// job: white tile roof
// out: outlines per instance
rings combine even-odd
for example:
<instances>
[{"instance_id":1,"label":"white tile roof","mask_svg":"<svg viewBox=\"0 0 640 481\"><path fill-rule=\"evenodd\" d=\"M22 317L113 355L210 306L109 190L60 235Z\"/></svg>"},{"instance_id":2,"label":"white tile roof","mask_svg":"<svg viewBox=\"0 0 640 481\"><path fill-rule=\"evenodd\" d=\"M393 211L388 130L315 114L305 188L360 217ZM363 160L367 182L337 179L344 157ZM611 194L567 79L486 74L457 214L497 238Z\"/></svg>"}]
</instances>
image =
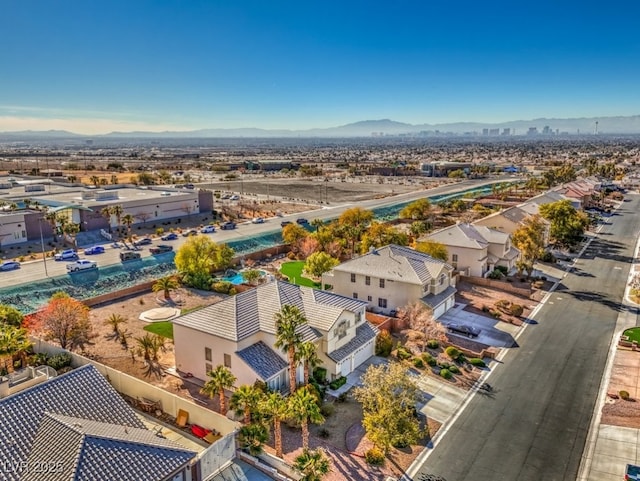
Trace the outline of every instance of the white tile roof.
<instances>
[{"instance_id":1,"label":"white tile roof","mask_svg":"<svg viewBox=\"0 0 640 481\"><path fill-rule=\"evenodd\" d=\"M359 275L367 275L378 278L422 285L437 277L444 271L452 271L453 269L450 265L442 261L435 259L428 255L406 247L391 244L345 262L335 267L332 271L352 273Z\"/></svg>"},{"instance_id":2,"label":"white tile roof","mask_svg":"<svg viewBox=\"0 0 640 481\"><path fill-rule=\"evenodd\" d=\"M486 249L488 245L487 241L474 225L464 223L460 223L442 229L425 236L429 239L438 242L447 246L476 249Z\"/></svg>"}]
</instances>

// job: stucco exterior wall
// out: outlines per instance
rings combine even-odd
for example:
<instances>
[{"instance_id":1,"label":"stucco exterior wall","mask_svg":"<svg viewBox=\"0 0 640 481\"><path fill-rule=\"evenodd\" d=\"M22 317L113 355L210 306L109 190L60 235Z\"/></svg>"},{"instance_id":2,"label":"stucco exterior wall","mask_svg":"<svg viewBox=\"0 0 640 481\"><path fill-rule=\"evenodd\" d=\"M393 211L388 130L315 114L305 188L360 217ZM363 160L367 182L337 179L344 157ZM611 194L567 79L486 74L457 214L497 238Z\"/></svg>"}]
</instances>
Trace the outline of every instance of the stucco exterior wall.
<instances>
[{"instance_id":1,"label":"stucco exterior wall","mask_svg":"<svg viewBox=\"0 0 640 481\"><path fill-rule=\"evenodd\" d=\"M493 228L497 230L511 234L519 227L519 224L513 222L501 215L497 215L493 216L489 216L475 221L472 223L475 225L487 226L485 227Z\"/></svg>"},{"instance_id":2,"label":"stucco exterior wall","mask_svg":"<svg viewBox=\"0 0 640 481\"><path fill-rule=\"evenodd\" d=\"M487 248L480 249L476 249L454 246L446 246L448 253L448 262L459 270L468 271L473 276L481 277L487 271ZM457 261L452 260L454 255L457 255Z\"/></svg>"}]
</instances>

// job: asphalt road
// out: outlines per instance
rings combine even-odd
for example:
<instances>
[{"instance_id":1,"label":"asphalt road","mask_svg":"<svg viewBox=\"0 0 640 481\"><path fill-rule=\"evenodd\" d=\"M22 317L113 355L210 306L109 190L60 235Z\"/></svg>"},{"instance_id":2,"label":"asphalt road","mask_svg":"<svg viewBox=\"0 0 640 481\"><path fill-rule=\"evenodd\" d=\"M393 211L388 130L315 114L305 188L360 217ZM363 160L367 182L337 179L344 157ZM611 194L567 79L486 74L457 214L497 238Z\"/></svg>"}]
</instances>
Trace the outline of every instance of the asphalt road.
<instances>
[{"instance_id":1,"label":"asphalt road","mask_svg":"<svg viewBox=\"0 0 640 481\"><path fill-rule=\"evenodd\" d=\"M438 442L413 480L421 480L420 473L438 475L449 481L568 481L576 478L617 317L622 308L621 303L640 225L640 196L627 196L631 200L624 203L616 214L608 219L597 239L593 241L583 257L577 261L573 272L567 275L535 316L536 323L529 325L518 339L519 347L508 352L489 379L493 392L476 394L448 431Z\"/></svg>"},{"instance_id":2,"label":"asphalt road","mask_svg":"<svg viewBox=\"0 0 640 481\"><path fill-rule=\"evenodd\" d=\"M239 224L236 230L218 230L214 233L208 235L216 242L228 242L281 229L280 222L284 220L295 221L296 218L305 217L310 221L314 219L325 219L336 218L347 209L357 206L367 209L371 209L414 200L433 195L452 193L492 183L513 180L509 178L499 179L473 180L394 196L362 202L327 206L312 211L285 216L281 218L268 219L262 224L253 224L249 223ZM46 261L46 272L42 260L31 261L23 263L20 269L14 271L0 272L0 287L6 287L41 280L47 276L52 277L66 275L66 262L56 262L51 259ZM106 253L94 256L79 256L97 260L99 268L120 262L119 257L120 249L114 249L108 242L105 246ZM172 244L176 250L186 239L181 237L177 241L166 241L154 240L154 245L161 244ZM143 257L150 255L148 248L153 246L144 246L140 252ZM186 218L185 223L180 227L187 228L189 224Z\"/></svg>"}]
</instances>

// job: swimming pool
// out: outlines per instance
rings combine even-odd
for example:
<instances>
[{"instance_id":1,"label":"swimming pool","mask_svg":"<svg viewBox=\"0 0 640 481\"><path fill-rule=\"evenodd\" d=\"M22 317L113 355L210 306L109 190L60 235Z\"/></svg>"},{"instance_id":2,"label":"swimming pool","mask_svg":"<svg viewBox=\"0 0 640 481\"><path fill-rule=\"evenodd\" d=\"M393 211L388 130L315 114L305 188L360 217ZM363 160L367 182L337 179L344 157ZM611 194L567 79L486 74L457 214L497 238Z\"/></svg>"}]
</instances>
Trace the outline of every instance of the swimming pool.
<instances>
[{"instance_id":1,"label":"swimming pool","mask_svg":"<svg viewBox=\"0 0 640 481\"><path fill-rule=\"evenodd\" d=\"M229 273L221 278L219 278L223 281L230 282L235 285L243 284L244 279L241 271L237 271L229 270L235 273L233 274ZM258 270L264 278L267 274L267 272L263 270Z\"/></svg>"}]
</instances>

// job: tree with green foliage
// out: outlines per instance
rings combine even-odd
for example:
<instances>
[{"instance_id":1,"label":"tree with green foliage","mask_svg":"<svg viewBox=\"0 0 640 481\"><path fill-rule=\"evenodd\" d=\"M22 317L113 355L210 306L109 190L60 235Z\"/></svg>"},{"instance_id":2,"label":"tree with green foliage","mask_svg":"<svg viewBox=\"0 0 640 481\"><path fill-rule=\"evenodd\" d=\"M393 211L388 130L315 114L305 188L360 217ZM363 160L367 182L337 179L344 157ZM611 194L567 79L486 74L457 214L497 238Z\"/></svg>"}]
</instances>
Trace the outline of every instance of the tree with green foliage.
<instances>
[{"instance_id":1,"label":"tree with green foliage","mask_svg":"<svg viewBox=\"0 0 640 481\"><path fill-rule=\"evenodd\" d=\"M301 343L296 354L297 359L303 366L304 377L303 377L305 385L309 384L309 373L311 372L323 362L319 357L317 351L317 347L315 343L311 341L306 341Z\"/></svg>"},{"instance_id":2,"label":"tree with green foliage","mask_svg":"<svg viewBox=\"0 0 640 481\"><path fill-rule=\"evenodd\" d=\"M534 267L535 262L543 256L545 251L545 236L546 226L544 221L540 215L534 215L526 218L522 221L520 227L513 232L511 238L513 245L521 252L521 263L518 264L518 270L523 269L527 271L528 278L530 277Z\"/></svg>"},{"instance_id":3,"label":"tree with green foliage","mask_svg":"<svg viewBox=\"0 0 640 481\"><path fill-rule=\"evenodd\" d=\"M129 240L130 242L132 237L131 233L131 230L132 224L136 223L135 222L135 217L131 214L125 214L122 218L121 220L122 224L126 226L127 228L127 236Z\"/></svg>"},{"instance_id":4,"label":"tree with green foliage","mask_svg":"<svg viewBox=\"0 0 640 481\"><path fill-rule=\"evenodd\" d=\"M274 430L274 440L276 456L282 459L283 457L282 435L281 424L287 417L289 413L287 402L280 392L273 392L267 394L266 398L264 398L261 410L270 421L273 422Z\"/></svg>"},{"instance_id":5,"label":"tree with green foliage","mask_svg":"<svg viewBox=\"0 0 640 481\"><path fill-rule=\"evenodd\" d=\"M23 315L20 311L9 305L0 304L0 327L6 326L19 327L21 326L24 319Z\"/></svg>"},{"instance_id":6,"label":"tree with green foliage","mask_svg":"<svg viewBox=\"0 0 640 481\"><path fill-rule=\"evenodd\" d=\"M252 285L253 285L257 284L260 279L262 278L262 274L260 270L254 269L248 269L243 271L242 270L241 276L242 274L243 281Z\"/></svg>"},{"instance_id":7,"label":"tree with green foliage","mask_svg":"<svg viewBox=\"0 0 640 481\"><path fill-rule=\"evenodd\" d=\"M432 257L446 262L448 259L448 254L447 247L443 244L439 242L431 240L424 240L426 241L417 242L414 248L415 250L426 254Z\"/></svg>"},{"instance_id":8,"label":"tree with green foliage","mask_svg":"<svg viewBox=\"0 0 640 481\"><path fill-rule=\"evenodd\" d=\"M10 325L4 325L0 330L0 357L3 361L3 365L0 369L1 370L8 373L9 367L13 367L13 360L15 357L19 357L23 363L27 352L31 349L32 345L26 330L21 328ZM10 359L11 363L6 362Z\"/></svg>"},{"instance_id":9,"label":"tree with green foliage","mask_svg":"<svg viewBox=\"0 0 640 481\"><path fill-rule=\"evenodd\" d=\"M364 233L375 216L372 211L363 209L359 207L354 207L343 212L338 219L338 224L339 228L335 232L346 241L351 247L351 255L353 256L355 252L355 246L361 239Z\"/></svg>"},{"instance_id":10,"label":"tree with green foliage","mask_svg":"<svg viewBox=\"0 0 640 481\"><path fill-rule=\"evenodd\" d=\"M118 335L119 331L119 326L127 322L127 319L123 316L119 314L114 313L109 316L104 322L105 325L111 326L114 334L114 337Z\"/></svg>"},{"instance_id":11,"label":"tree with green foliage","mask_svg":"<svg viewBox=\"0 0 640 481\"><path fill-rule=\"evenodd\" d=\"M589 224L589 218L585 213L577 211L572 205L570 200L566 199L539 206L539 212L542 217L550 222L550 237L561 246L572 246L579 242Z\"/></svg>"},{"instance_id":12,"label":"tree with green foliage","mask_svg":"<svg viewBox=\"0 0 640 481\"><path fill-rule=\"evenodd\" d=\"M289 406L290 418L295 422L301 426L302 432L302 445L304 450L309 449L309 423L320 424L324 422L324 418L321 413L316 397L305 387L301 387L294 392L289 398Z\"/></svg>"},{"instance_id":13,"label":"tree with green foliage","mask_svg":"<svg viewBox=\"0 0 640 481\"><path fill-rule=\"evenodd\" d=\"M171 292L179 287L179 282L175 276L166 276L157 280L152 286L152 292L162 292L165 300L171 300Z\"/></svg>"},{"instance_id":14,"label":"tree with green foliage","mask_svg":"<svg viewBox=\"0 0 640 481\"><path fill-rule=\"evenodd\" d=\"M245 425L249 425L251 423L252 415L258 408L263 400L264 394L260 389L252 385L242 385L233 392L230 401L230 407L238 413L243 415Z\"/></svg>"},{"instance_id":15,"label":"tree with green foliage","mask_svg":"<svg viewBox=\"0 0 640 481\"><path fill-rule=\"evenodd\" d=\"M415 406L420 398L420 392L407 372L406 368L401 363L391 363L387 365L370 366L363 376L361 386L354 389L354 396L363 406L363 425L369 439L386 454L391 446L405 446L417 443L423 435L419 420L415 414Z\"/></svg>"},{"instance_id":16,"label":"tree with green foliage","mask_svg":"<svg viewBox=\"0 0 640 481\"><path fill-rule=\"evenodd\" d=\"M250 423L252 424L245 425L241 427L238 433L238 442L241 449L251 455L256 456L260 455L263 451L263 445L268 441L269 437L268 427L262 423Z\"/></svg>"},{"instance_id":17,"label":"tree with green foliage","mask_svg":"<svg viewBox=\"0 0 640 481\"><path fill-rule=\"evenodd\" d=\"M311 277L320 278L325 273L330 271L333 267L337 266L340 262L339 260L332 257L328 254L324 252L315 252L308 257L305 262L303 273Z\"/></svg>"},{"instance_id":18,"label":"tree with green foliage","mask_svg":"<svg viewBox=\"0 0 640 481\"><path fill-rule=\"evenodd\" d=\"M431 203L428 198L423 198L415 201L409 204L400 211L399 216L400 218L421 221L429 220L432 215L432 208Z\"/></svg>"},{"instance_id":19,"label":"tree with green foliage","mask_svg":"<svg viewBox=\"0 0 640 481\"><path fill-rule=\"evenodd\" d=\"M309 232L305 228L300 225L296 223L292 223L285 226L282 230L282 237L284 242L293 246L297 246L297 243L309 235Z\"/></svg>"},{"instance_id":20,"label":"tree with green foliage","mask_svg":"<svg viewBox=\"0 0 640 481\"><path fill-rule=\"evenodd\" d=\"M207 395L211 398L218 394L219 399L219 406L220 412L223 416L227 414L225 391L232 388L236 382L236 378L228 368L222 365L218 365L214 369L207 372L208 379L200 391L203 394Z\"/></svg>"},{"instance_id":21,"label":"tree with green foliage","mask_svg":"<svg viewBox=\"0 0 640 481\"><path fill-rule=\"evenodd\" d=\"M308 322L303 314L296 306L290 305L283 305L279 312L275 313L276 329L276 338L275 347L282 350L287 353L289 364L290 388L291 394L295 393L297 388L296 379L297 353L302 342L302 336L299 327Z\"/></svg>"},{"instance_id":22,"label":"tree with green foliage","mask_svg":"<svg viewBox=\"0 0 640 481\"><path fill-rule=\"evenodd\" d=\"M465 174L463 170L461 169L457 169L450 172L449 171L448 178L456 179L460 179L465 177Z\"/></svg>"},{"instance_id":23,"label":"tree with green foliage","mask_svg":"<svg viewBox=\"0 0 640 481\"><path fill-rule=\"evenodd\" d=\"M230 264L233 257L233 250L225 244L219 245L204 235L190 236L187 240L177 251L174 261L178 270L183 277L184 282L194 287L202 289L210 289L211 274L215 271L227 268Z\"/></svg>"},{"instance_id":24,"label":"tree with green foliage","mask_svg":"<svg viewBox=\"0 0 640 481\"><path fill-rule=\"evenodd\" d=\"M392 244L407 246L409 243L409 238L407 234L398 230L394 226L378 222L372 222L366 230L362 237L360 248L361 253L366 253L372 248L377 248Z\"/></svg>"},{"instance_id":25,"label":"tree with green foliage","mask_svg":"<svg viewBox=\"0 0 640 481\"><path fill-rule=\"evenodd\" d=\"M324 476L331 472L331 464L330 460L322 448L319 448L315 450L305 450L295 458L293 467L295 471L302 475L299 481L321 481Z\"/></svg>"}]
</instances>

